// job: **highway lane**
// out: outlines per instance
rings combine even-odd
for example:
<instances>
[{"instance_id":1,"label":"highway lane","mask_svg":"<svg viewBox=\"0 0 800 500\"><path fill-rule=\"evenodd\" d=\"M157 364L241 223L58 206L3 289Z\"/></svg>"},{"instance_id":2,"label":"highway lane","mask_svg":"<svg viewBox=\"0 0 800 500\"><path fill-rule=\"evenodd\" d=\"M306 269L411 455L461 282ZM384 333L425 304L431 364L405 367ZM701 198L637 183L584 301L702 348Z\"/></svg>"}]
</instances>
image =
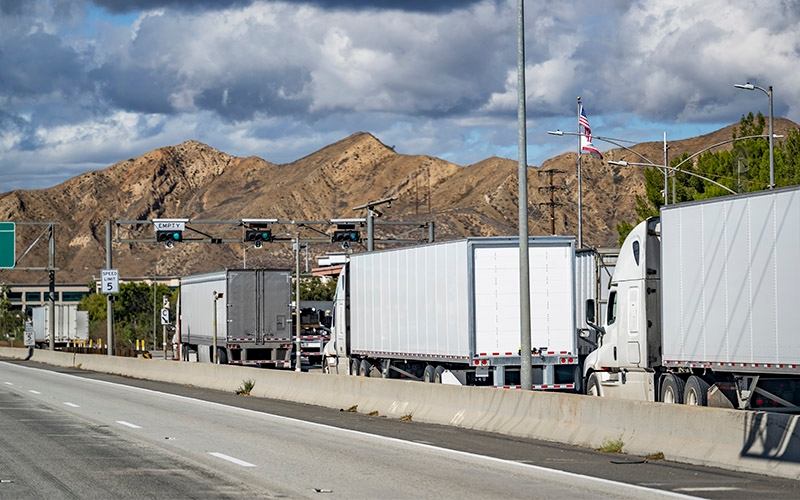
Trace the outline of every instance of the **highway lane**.
<instances>
[{"instance_id":1,"label":"highway lane","mask_svg":"<svg viewBox=\"0 0 800 500\"><path fill-rule=\"evenodd\" d=\"M3 462L17 464L8 470L8 493L17 498L91 498L184 497L216 498L227 495L267 498L309 498L324 494L331 498L483 498L493 496L509 498L656 498L657 491L543 469L523 464L331 427L229 406L16 365L3 364L0 408L4 433Z\"/></svg>"},{"instance_id":2,"label":"highway lane","mask_svg":"<svg viewBox=\"0 0 800 500\"><path fill-rule=\"evenodd\" d=\"M637 457L614 456L440 426L429 426L324 409L152 382L124 380L126 384L135 384L246 408L236 408L101 383L95 379L120 380L116 377L66 369L53 369L57 372L71 372L95 382L58 375L54 381L47 378L35 382L20 363L0 363L0 392L9 392L77 420L89 429L106 432L121 443L119 449L145 447L157 463L135 467L131 475L154 475L139 481L150 493L140 491L138 497L221 498L249 487L251 492L242 496L298 498L323 494L334 497L361 498L379 496L390 498L458 497L469 498L502 495L511 498L552 498L656 498L657 492L606 480L593 480L584 476L594 474L668 491L697 494L706 498L750 498L767 495L771 498L797 498L796 482L641 460ZM310 418L323 425L305 423L288 417ZM575 475L552 471L552 467L581 472ZM390 439L365 434L360 430L394 437ZM445 445L462 451L445 451L434 445ZM127 498L123 484L115 498ZM176 486L177 496L163 493ZM4 409L0 416L5 421L11 418ZM351 431L334 429L329 426L350 427ZM287 416L265 416L264 411ZM199 493L189 488L200 483ZM48 390L27 388L41 385ZM483 458L475 453L494 455Z\"/></svg>"}]
</instances>

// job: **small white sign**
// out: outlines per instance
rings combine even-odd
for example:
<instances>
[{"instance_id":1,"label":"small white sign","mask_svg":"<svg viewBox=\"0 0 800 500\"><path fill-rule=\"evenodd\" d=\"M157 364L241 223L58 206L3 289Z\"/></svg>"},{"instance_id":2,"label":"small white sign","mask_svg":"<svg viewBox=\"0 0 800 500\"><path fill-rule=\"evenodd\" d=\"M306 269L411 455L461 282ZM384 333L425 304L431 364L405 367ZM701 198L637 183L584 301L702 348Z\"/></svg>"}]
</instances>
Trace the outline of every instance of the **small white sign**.
<instances>
[{"instance_id":1,"label":"small white sign","mask_svg":"<svg viewBox=\"0 0 800 500\"><path fill-rule=\"evenodd\" d=\"M170 323L170 318L169 309L165 308L162 308L160 312L161 322L162 325L169 325Z\"/></svg>"},{"instance_id":2,"label":"small white sign","mask_svg":"<svg viewBox=\"0 0 800 500\"><path fill-rule=\"evenodd\" d=\"M181 232L185 230L185 222L181 221L154 221L153 224L156 231L181 231Z\"/></svg>"},{"instance_id":3,"label":"small white sign","mask_svg":"<svg viewBox=\"0 0 800 500\"><path fill-rule=\"evenodd\" d=\"M162 298L163 308L169 308L170 306L170 302L168 297L167 296L163 296Z\"/></svg>"},{"instance_id":4,"label":"small white sign","mask_svg":"<svg viewBox=\"0 0 800 500\"><path fill-rule=\"evenodd\" d=\"M24 345L28 347L35 345L35 333L31 324L27 324L24 333Z\"/></svg>"},{"instance_id":5,"label":"small white sign","mask_svg":"<svg viewBox=\"0 0 800 500\"><path fill-rule=\"evenodd\" d=\"M102 293L107 294L114 294L119 293L119 273L117 269L102 269L101 272L101 283Z\"/></svg>"}]
</instances>

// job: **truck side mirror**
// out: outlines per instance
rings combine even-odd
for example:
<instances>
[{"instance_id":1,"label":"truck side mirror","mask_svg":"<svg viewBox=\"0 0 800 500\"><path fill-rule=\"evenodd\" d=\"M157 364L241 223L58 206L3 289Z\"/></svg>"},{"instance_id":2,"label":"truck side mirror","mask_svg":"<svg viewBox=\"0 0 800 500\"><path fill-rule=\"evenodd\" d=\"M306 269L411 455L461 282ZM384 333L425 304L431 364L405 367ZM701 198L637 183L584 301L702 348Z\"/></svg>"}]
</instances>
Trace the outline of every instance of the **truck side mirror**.
<instances>
[{"instance_id":1,"label":"truck side mirror","mask_svg":"<svg viewBox=\"0 0 800 500\"><path fill-rule=\"evenodd\" d=\"M588 324L595 324L595 303L594 299L587 299L585 305L585 314L586 320Z\"/></svg>"},{"instance_id":2,"label":"truck side mirror","mask_svg":"<svg viewBox=\"0 0 800 500\"><path fill-rule=\"evenodd\" d=\"M585 305L585 316L587 325L598 334L601 339L605 332L604 328L595 324L595 303L594 299L587 299Z\"/></svg>"}]
</instances>

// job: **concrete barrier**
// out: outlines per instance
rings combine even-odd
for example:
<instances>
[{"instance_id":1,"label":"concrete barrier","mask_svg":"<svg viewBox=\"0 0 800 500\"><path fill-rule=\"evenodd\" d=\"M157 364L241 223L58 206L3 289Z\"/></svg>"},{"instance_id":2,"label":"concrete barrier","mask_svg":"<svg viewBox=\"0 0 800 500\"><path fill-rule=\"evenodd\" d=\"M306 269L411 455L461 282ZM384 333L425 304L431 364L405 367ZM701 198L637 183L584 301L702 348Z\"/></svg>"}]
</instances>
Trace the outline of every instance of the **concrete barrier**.
<instances>
[{"instance_id":1,"label":"concrete barrier","mask_svg":"<svg viewBox=\"0 0 800 500\"><path fill-rule=\"evenodd\" d=\"M115 357L36 350L34 356L36 361L59 366L67 366L143 379L163 381L233 392L247 380L255 382L250 396L279 399L341 409L356 407L359 413L374 412L392 418L410 417L415 421L433 423L594 448L613 442L622 443L623 452L646 456L661 453L668 460L796 479L800 479L800 416L641 402L558 393L509 390L479 387L463 387L402 381L230 366ZM23 358L28 354L26 349L0 348L0 357Z\"/></svg>"}]
</instances>

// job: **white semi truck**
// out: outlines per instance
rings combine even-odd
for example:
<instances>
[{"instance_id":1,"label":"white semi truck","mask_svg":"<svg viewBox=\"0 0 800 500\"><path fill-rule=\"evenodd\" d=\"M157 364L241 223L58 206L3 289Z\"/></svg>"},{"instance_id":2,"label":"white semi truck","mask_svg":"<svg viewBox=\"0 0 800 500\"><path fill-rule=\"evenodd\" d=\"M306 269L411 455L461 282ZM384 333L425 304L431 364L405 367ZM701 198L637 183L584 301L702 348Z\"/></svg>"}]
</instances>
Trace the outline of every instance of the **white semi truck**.
<instances>
[{"instance_id":1,"label":"white semi truck","mask_svg":"<svg viewBox=\"0 0 800 500\"><path fill-rule=\"evenodd\" d=\"M78 310L77 304L56 304L54 311L54 338L55 336L54 347L59 348L65 347L72 343L88 341L89 335L88 331L89 327L88 312ZM42 306L37 306L29 308L25 327L26 331L32 331L36 347L47 347L50 343L50 304Z\"/></svg>"},{"instance_id":2,"label":"white semi truck","mask_svg":"<svg viewBox=\"0 0 800 500\"><path fill-rule=\"evenodd\" d=\"M291 368L293 361L293 330L291 324L291 274L287 271L259 270L228 270L195 275L182 278L179 305L179 332L184 360L188 360L191 353L196 353L197 361L279 368Z\"/></svg>"},{"instance_id":3,"label":"white semi truck","mask_svg":"<svg viewBox=\"0 0 800 500\"><path fill-rule=\"evenodd\" d=\"M331 342L326 345L322 369L329 373L407 379L467 385L484 385L500 387L520 387L520 343L519 247L517 238L494 237L469 239L412 247L406 247L352 255L340 275L334 302ZM577 390L580 382L575 274L576 262L573 238L555 237L530 238L529 249L533 389Z\"/></svg>"},{"instance_id":4,"label":"white semi truck","mask_svg":"<svg viewBox=\"0 0 800 500\"><path fill-rule=\"evenodd\" d=\"M800 277L800 186L662 207L660 216L644 221L633 229L621 247L612 281L607 312L602 327L595 326L601 335L600 347L588 356L583 367L587 394L650 401L755 409L779 409L796 412L800 403L800 309L795 296ZM588 321L594 323L594 306L587 308Z\"/></svg>"}]
</instances>

